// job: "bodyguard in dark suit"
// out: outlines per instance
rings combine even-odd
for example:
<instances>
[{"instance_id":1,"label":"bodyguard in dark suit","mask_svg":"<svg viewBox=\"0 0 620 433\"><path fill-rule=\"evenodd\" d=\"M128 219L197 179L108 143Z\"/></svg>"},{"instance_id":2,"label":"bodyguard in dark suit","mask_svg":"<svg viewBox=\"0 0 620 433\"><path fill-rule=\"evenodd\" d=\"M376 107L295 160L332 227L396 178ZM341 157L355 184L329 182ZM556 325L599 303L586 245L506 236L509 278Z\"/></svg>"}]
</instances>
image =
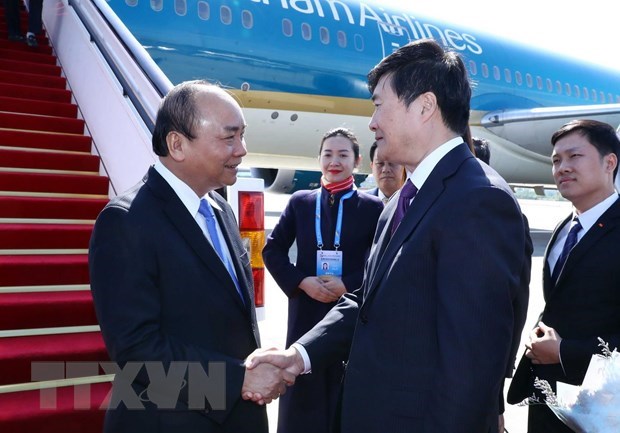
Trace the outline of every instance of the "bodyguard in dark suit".
<instances>
[{"instance_id":1,"label":"bodyguard in dark suit","mask_svg":"<svg viewBox=\"0 0 620 433\"><path fill-rule=\"evenodd\" d=\"M559 192L574 205L574 212L556 227L546 251L543 272L543 287L546 304L537 324L530 335L530 341L513 379L508 394L508 403L517 403L535 393L542 402L545 398L533 387L535 377L547 380L555 390L557 381L577 385L581 384L593 353L601 353L598 337L608 342L611 349L620 345L620 201L614 187L614 178L617 172L620 143L613 128L605 123L589 120L576 120L566 124L553 135L553 175ZM528 433L572 432L544 405L529 406Z\"/></svg>"},{"instance_id":2,"label":"bodyguard in dark suit","mask_svg":"<svg viewBox=\"0 0 620 433\"><path fill-rule=\"evenodd\" d=\"M266 353L252 357L251 367L261 362L273 362L295 372L320 369L338 356L349 356L343 390L341 424L343 433L387 432L394 433L493 433L498 431L498 394L508 363L514 320L512 303L519 289L520 274L525 260L525 230L520 209L508 186L497 173L476 159L461 138L467 128L471 92L464 64L457 54L445 51L433 40L419 40L402 47L386 58L369 73L369 84L375 109L370 125L378 145L394 162L404 164L411 174L397 197L389 201L379 221L362 288L353 295L345 295L320 323L285 352Z\"/></svg>"},{"instance_id":3,"label":"bodyguard in dark suit","mask_svg":"<svg viewBox=\"0 0 620 433\"><path fill-rule=\"evenodd\" d=\"M247 254L242 244L233 214L228 204L212 190L235 183L238 166L246 152L244 139L245 121L238 105L228 93L203 81L179 84L165 97L159 110L153 137L153 149L160 159L135 188L111 201L97 218L90 245L89 259L91 284L97 315L110 357L124 370L150 363L132 375L116 375L111 406L106 415L105 432L208 432L268 432L265 408L241 398L241 390L262 389L268 401L284 391L282 374L276 369L246 372L243 361L260 343L254 307L252 276Z\"/></svg>"}]
</instances>

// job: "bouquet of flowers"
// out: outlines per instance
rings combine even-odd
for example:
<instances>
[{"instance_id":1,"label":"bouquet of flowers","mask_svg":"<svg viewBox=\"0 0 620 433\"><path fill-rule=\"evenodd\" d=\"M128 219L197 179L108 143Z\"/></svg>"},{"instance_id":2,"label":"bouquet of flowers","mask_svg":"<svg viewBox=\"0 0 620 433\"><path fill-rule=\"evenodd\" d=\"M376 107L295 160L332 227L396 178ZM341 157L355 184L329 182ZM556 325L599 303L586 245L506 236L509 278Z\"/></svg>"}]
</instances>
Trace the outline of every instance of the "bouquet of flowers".
<instances>
[{"instance_id":1,"label":"bouquet of flowers","mask_svg":"<svg viewBox=\"0 0 620 433\"><path fill-rule=\"evenodd\" d=\"M547 381L536 379L535 385L545 397L545 402L558 418L577 433L603 433L620 432L620 353L615 349L610 351L608 344L599 338L602 349L602 355L593 355L581 387L561 383L557 383L557 392L555 394ZM528 404L537 402L535 398L529 400Z\"/></svg>"}]
</instances>

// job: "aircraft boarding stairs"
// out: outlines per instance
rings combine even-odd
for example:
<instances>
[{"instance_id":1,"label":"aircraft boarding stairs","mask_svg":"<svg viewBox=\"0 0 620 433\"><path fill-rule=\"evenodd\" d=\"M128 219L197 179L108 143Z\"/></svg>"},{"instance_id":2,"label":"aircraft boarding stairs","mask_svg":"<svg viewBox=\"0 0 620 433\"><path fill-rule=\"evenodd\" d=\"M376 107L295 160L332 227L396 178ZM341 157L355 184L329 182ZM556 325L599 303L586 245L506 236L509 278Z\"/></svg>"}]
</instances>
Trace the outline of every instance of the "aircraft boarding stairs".
<instances>
[{"instance_id":1,"label":"aircraft boarding stairs","mask_svg":"<svg viewBox=\"0 0 620 433\"><path fill-rule=\"evenodd\" d=\"M93 148L93 133L84 120L87 116L69 88L66 77L80 74L71 58L67 57L68 68L61 67L46 35L39 35L39 48L28 47L25 43L8 41L4 8L0 5L0 432L102 432L106 401L113 376L104 374L97 366L98 362L109 360L96 319L89 285L88 262L88 245L94 221L114 190L109 178L100 174L102 148L106 149L109 168L114 170L121 158L118 151L108 150L106 136L99 137L99 151ZM91 115L94 128L109 129L111 119L100 122L101 108L98 116ZM67 46L67 39L57 28L58 44L64 44L64 54L78 48ZM148 161L136 158L133 162L140 178ZM26 29L27 11L22 9L22 28ZM132 180L118 180L120 190ZM92 96L85 95L81 99L92 105ZM89 375L79 363L88 363ZM91 79L87 87L99 86ZM122 165L116 171L127 171Z\"/></svg>"}]
</instances>

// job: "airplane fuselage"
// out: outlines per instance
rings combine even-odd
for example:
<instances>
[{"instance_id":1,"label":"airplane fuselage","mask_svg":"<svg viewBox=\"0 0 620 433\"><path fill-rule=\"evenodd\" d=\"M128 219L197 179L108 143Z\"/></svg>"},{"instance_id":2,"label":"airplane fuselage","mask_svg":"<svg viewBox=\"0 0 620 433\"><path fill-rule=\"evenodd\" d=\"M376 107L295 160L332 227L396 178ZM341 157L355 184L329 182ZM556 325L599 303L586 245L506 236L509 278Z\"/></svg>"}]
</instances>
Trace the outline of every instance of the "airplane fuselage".
<instances>
[{"instance_id":1,"label":"airplane fuselage","mask_svg":"<svg viewBox=\"0 0 620 433\"><path fill-rule=\"evenodd\" d=\"M227 1L186 0L166 1L112 0L108 3L147 50L173 83L199 78L217 82L232 90L242 102L249 123L247 166L282 169L317 169L316 157L320 138L326 130L336 126L348 126L357 133L366 150L374 139L366 126L373 109L366 84L366 75L383 57L411 40L431 37L462 55L473 83L471 133L490 140L492 151L491 164L511 182L551 182L549 138L552 132L569 119L559 110L558 115L524 121L500 122L501 114L523 109L527 115L545 107L587 106L620 103L620 85L619 72L498 38L478 30L471 30L403 10L389 9L371 1L315 0L261 0ZM619 107L597 118L616 125L620 122Z\"/></svg>"}]
</instances>

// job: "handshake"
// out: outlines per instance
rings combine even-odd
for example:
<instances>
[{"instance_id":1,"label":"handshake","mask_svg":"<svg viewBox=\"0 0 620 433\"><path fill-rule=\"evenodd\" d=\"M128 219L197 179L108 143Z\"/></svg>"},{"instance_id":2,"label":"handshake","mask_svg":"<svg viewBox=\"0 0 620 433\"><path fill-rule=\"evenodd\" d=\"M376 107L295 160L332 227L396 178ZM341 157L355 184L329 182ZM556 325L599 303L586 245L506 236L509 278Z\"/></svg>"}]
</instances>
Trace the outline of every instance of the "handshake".
<instances>
[{"instance_id":1,"label":"handshake","mask_svg":"<svg viewBox=\"0 0 620 433\"><path fill-rule=\"evenodd\" d=\"M303 359L297 350L291 347L287 350L279 350L274 348L266 349L258 349L251 354L245 361L246 370L241 393L243 399L252 401L260 405L268 404L285 393L288 386L292 386L295 382L296 377L304 371L304 363Z\"/></svg>"}]
</instances>

